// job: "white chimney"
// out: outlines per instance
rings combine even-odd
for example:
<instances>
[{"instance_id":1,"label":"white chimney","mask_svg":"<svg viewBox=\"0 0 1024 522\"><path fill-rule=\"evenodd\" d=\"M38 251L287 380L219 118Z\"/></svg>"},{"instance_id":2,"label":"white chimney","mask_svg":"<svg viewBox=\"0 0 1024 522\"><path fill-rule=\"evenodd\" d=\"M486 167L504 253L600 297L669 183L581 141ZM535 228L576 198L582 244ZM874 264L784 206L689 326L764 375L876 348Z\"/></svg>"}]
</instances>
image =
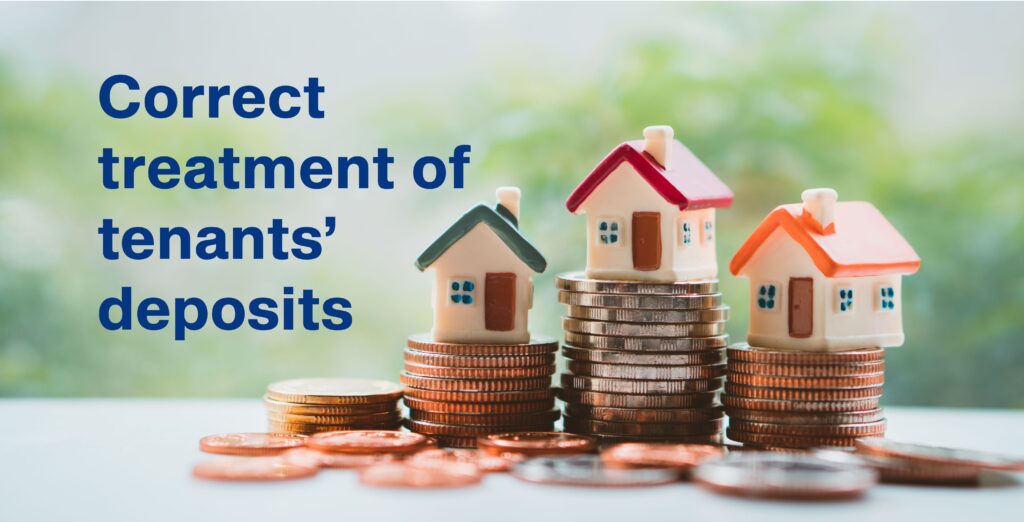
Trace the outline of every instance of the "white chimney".
<instances>
[{"instance_id":1,"label":"white chimney","mask_svg":"<svg viewBox=\"0 0 1024 522\"><path fill-rule=\"evenodd\" d=\"M517 222L519 218L521 192L518 187L507 186L505 187L500 187L496 189L496 198L498 203L512 214Z\"/></svg>"},{"instance_id":2,"label":"white chimney","mask_svg":"<svg viewBox=\"0 0 1024 522\"><path fill-rule=\"evenodd\" d=\"M834 223L835 204L838 198L837 192L833 189L829 188L817 188L806 190L802 192L801 196L803 203L803 212L813 218L819 225L822 233L830 233L826 230Z\"/></svg>"},{"instance_id":3,"label":"white chimney","mask_svg":"<svg viewBox=\"0 0 1024 522\"><path fill-rule=\"evenodd\" d=\"M673 127L666 125L647 126L643 131L645 140L644 151L651 155L654 159L666 169L670 169L671 157L671 148L674 137Z\"/></svg>"}]
</instances>

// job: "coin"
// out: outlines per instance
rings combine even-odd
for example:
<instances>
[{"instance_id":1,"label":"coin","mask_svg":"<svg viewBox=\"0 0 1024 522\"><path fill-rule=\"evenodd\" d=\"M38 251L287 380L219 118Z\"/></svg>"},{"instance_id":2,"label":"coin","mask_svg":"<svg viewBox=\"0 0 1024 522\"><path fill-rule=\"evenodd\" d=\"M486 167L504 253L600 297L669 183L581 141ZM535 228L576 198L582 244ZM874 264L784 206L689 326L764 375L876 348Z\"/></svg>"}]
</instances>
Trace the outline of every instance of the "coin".
<instances>
[{"instance_id":1,"label":"coin","mask_svg":"<svg viewBox=\"0 0 1024 522\"><path fill-rule=\"evenodd\" d=\"M608 465L614 467L670 467L688 471L704 460L711 458L720 458L725 454L725 450L718 446L703 444L630 443L624 443L610 447L601 453L602 460Z\"/></svg>"},{"instance_id":2,"label":"coin","mask_svg":"<svg viewBox=\"0 0 1024 522\"><path fill-rule=\"evenodd\" d=\"M741 361L729 361L729 371L743 374L797 377L826 377L855 376L877 374L884 372L885 365L884 361L880 361L869 363L834 365L804 365L782 364L766 364Z\"/></svg>"},{"instance_id":3,"label":"coin","mask_svg":"<svg viewBox=\"0 0 1024 522\"><path fill-rule=\"evenodd\" d=\"M646 394L631 394L585 391L563 388L558 391L559 398L566 402L594 406L621 408L704 408L717 405L717 392L712 392L650 395Z\"/></svg>"},{"instance_id":4,"label":"coin","mask_svg":"<svg viewBox=\"0 0 1024 522\"><path fill-rule=\"evenodd\" d=\"M684 423L668 423L662 424L646 423L642 424L636 423L612 422L574 417L567 415L563 417L566 431L574 433L591 434L598 433L624 435L655 436L690 435L698 435L716 433L721 431L723 423L721 419L707 421Z\"/></svg>"},{"instance_id":5,"label":"coin","mask_svg":"<svg viewBox=\"0 0 1024 522\"><path fill-rule=\"evenodd\" d=\"M731 454L721 459L710 459L703 462L693 471L693 477L696 482L716 492L743 496L796 499L842 499L860 496L877 481L877 474L867 467L830 461L804 454L790 453L743 452Z\"/></svg>"},{"instance_id":6,"label":"coin","mask_svg":"<svg viewBox=\"0 0 1024 522\"><path fill-rule=\"evenodd\" d=\"M411 431L433 436L476 437L513 430L511 426L460 425L436 423L407 419L404 426ZM553 421L541 421L515 426L514 429L525 431L539 431L551 430L553 426Z\"/></svg>"},{"instance_id":7,"label":"coin","mask_svg":"<svg viewBox=\"0 0 1024 522\"><path fill-rule=\"evenodd\" d=\"M536 401L512 403L463 403L436 401L427 401L405 396L404 401L406 406L412 409L428 412L466 414L515 414L544 412L554 407L554 399Z\"/></svg>"},{"instance_id":8,"label":"coin","mask_svg":"<svg viewBox=\"0 0 1024 522\"><path fill-rule=\"evenodd\" d=\"M419 452L406 459L406 462L416 465L434 465L443 467L451 463L461 463L474 465L483 472L503 472L508 471L516 464L526 459L522 454L505 453L500 455L491 455L482 451L466 449L449 448L447 449L434 449Z\"/></svg>"},{"instance_id":9,"label":"coin","mask_svg":"<svg viewBox=\"0 0 1024 522\"><path fill-rule=\"evenodd\" d=\"M670 337L705 337L725 334L725 322L711 323L689 323L667 324L645 323L627 323L594 321L570 318L563 318L562 323L564 329L568 331L596 335L602 335L663 338Z\"/></svg>"},{"instance_id":10,"label":"coin","mask_svg":"<svg viewBox=\"0 0 1024 522\"><path fill-rule=\"evenodd\" d=\"M728 380L732 383L751 386L773 388L830 390L839 389L843 390L878 387L884 384L884 374L857 376L829 377L789 377L754 375L738 373L730 373Z\"/></svg>"},{"instance_id":11,"label":"coin","mask_svg":"<svg viewBox=\"0 0 1024 522\"><path fill-rule=\"evenodd\" d=\"M718 280L714 279L691 281L683 281L666 283L656 282L616 280L618 281L589 279L581 272L574 272L556 276L556 287L560 290L579 292L620 294L662 294L669 295L692 294L710 294L718 291Z\"/></svg>"},{"instance_id":12,"label":"coin","mask_svg":"<svg viewBox=\"0 0 1024 522\"><path fill-rule=\"evenodd\" d=\"M550 353L535 355L500 356L462 356L430 353L407 349L404 353L404 358L407 363L428 366L475 368L513 368L546 366L555 364L555 353Z\"/></svg>"},{"instance_id":13,"label":"coin","mask_svg":"<svg viewBox=\"0 0 1024 522\"><path fill-rule=\"evenodd\" d=\"M782 435L802 437L854 437L877 436L883 434L886 424L884 419L878 421L852 424L777 424L747 421L736 418L730 418L730 427L739 431L749 433Z\"/></svg>"},{"instance_id":14,"label":"coin","mask_svg":"<svg viewBox=\"0 0 1024 522\"><path fill-rule=\"evenodd\" d=\"M974 466L940 464L896 457L831 450L814 450L813 455L827 460L850 461L852 460L873 468L878 472L881 482L893 483L960 485L976 485L980 479L981 469Z\"/></svg>"},{"instance_id":15,"label":"coin","mask_svg":"<svg viewBox=\"0 0 1024 522\"><path fill-rule=\"evenodd\" d=\"M877 409L880 403L880 398L823 401L807 400L800 401L796 400L781 400L749 398L730 395L722 395L721 400L727 408L735 408L747 411L772 411L779 412L812 413L859 412Z\"/></svg>"},{"instance_id":16,"label":"coin","mask_svg":"<svg viewBox=\"0 0 1024 522\"><path fill-rule=\"evenodd\" d=\"M729 316L729 307L723 305L722 307L697 310L654 310L568 306L567 315L572 318L601 321L640 323L660 323L664 324L685 323L704 323L725 322Z\"/></svg>"},{"instance_id":17,"label":"coin","mask_svg":"<svg viewBox=\"0 0 1024 522\"><path fill-rule=\"evenodd\" d=\"M693 392L701 392L714 391L720 389L723 383L723 378L716 378L697 380L629 380L581 376L562 373L561 378L561 384L563 388L583 391L594 391L608 393L639 394L683 394Z\"/></svg>"},{"instance_id":18,"label":"coin","mask_svg":"<svg viewBox=\"0 0 1024 522\"><path fill-rule=\"evenodd\" d=\"M394 461L396 457L391 454L358 454L330 453L304 448L296 448L281 454L284 459L306 465L326 468L349 469L356 469L387 462Z\"/></svg>"},{"instance_id":19,"label":"coin","mask_svg":"<svg viewBox=\"0 0 1024 522\"><path fill-rule=\"evenodd\" d=\"M739 361L768 364L814 365L818 366L827 365L858 364L878 362L884 360L884 349L876 348L839 352L816 352L771 350L752 347L745 343L738 343L729 346L727 356L730 361Z\"/></svg>"},{"instance_id":20,"label":"coin","mask_svg":"<svg viewBox=\"0 0 1024 522\"><path fill-rule=\"evenodd\" d=\"M222 457L204 461L195 465L193 469L193 477L209 480L240 481L259 481L286 480L311 477L318 472L318 467L307 464L291 461L281 456L253 457L248 458Z\"/></svg>"},{"instance_id":21,"label":"coin","mask_svg":"<svg viewBox=\"0 0 1024 522\"><path fill-rule=\"evenodd\" d=\"M570 360L610 364L619 364L661 366L681 366L722 364L725 360L725 354L724 350L676 353L646 353L578 348L566 344L562 349L563 356Z\"/></svg>"},{"instance_id":22,"label":"coin","mask_svg":"<svg viewBox=\"0 0 1024 522\"><path fill-rule=\"evenodd\" d=\"M644 468L626 469L607 466L599 455L575 455L573 456L543 457L530 459L513 467L510 473L515 477L528 482L565 485L604 487L631 487L663 485L679 480L679 470L672 468Z\"/></svg>"},{"instance_id":23,"label":"coin","mask_svg":"<svg viewBox=\"0 0 1024 522\"><path fill-rule=\"evenodd\" d=\"M437 401L459 403L513 403L546 400L552 400L555 396L555 390L547 386L542 389L533 390L488 392L431 390L414 388L406 388L404 396L429 401Z\"/></svg>"},{"instance_id":24,"label":"coin","mask_svg":"<svg viewBox=\"0 0 1024 522\"><path fill-rule=\"evenodd\" d=\"M749 445L778 447L783 448L800 448L833 447L852 448L857 437L829 437L821 436L809 437L745 432L738 430L730 425L726 430L726 434L729 439Z\"/></svg>"},{"instance_id":25,"label":"coin","mask_svg":"<svg viewBox=\"0 0 1024 522\"><path fill-rule=\"evenodd\" d=\"M884 418L883 410L879 408L858 412L802 413L750 410L735 408L727 408L726 411L731 419L778 424L808 424L812 425L833 424L850 424L880 421Z\"/></svg>"},{"instance_id":26,"label":"coin","mask_svg":"<svg viewBox=\"0 0 1024 522\"><path fill-rule=\"evenodd\" d=\"M675 409L639 409L627 408L599 407L567 403L565 407L565 414L577 418L629 423L680 423L705 421L723 418L723 410L719 407Z\"/></svg>"},{"instance_id":27,"label":"coin","mask_svg":"<svg viewBox=\"0 0 1024 522\"><path fill-rule=\"evenodd\" d=\"M474 414L431 412L412 409L409 413L409 418L416 421L420 421L443 424L451 424L463 426L502 426L507 427L511 426L530 425L541 423L554 423L560 416L560 412L556 409L532 413L508 414Z\"/></svg>"},{"instance_id":28,"label":"coin","mask_svg":"<svg viewBox=\"0 0 1024 522\"><path fill-rule=\"evenodd\" d=\"M756 387L743 385L732 382L725 382L725 394L751 398L780 400L821 401L830 401L860 399L876 399L882 396L883 386L878 386L848 389L812 389Z\"/></svg>"},{"instance_id":29,"label":"coin","mask_svg":"<svg viewBox=\"0 0 1024 522\"><path fill-rule=\"evenodd\" d=\"M422 434L405 432L394 430L356 430L340 432L322 433L311 436L307 441L307 446L320 451L344 453L406 453L419 450L428 443L428 438Z\"/></svg>"},{"instance_id":30,"label":"coin","mask_svg":"<svg viewBox=\"0 0 1024 522\"><path fill-rule=\"evenodd\" d=\"M688 352L720 349L728 344L728 334L709 337L679 338L644 338L617 336L605 336L579 333L566 331L565 336L566 343L579 348L648 352Z\"/></svg>"},{"instance_id":31,"label":"coin","mask_svg":"<svg viewBox=\"0 0 1024 522\"><path fill-rule=\"evenodd\" d=\"M497 433L479 438L478 443L482 451L492 454L499 454L512 453L530 456L565 455L588 453L596 449L596 440L590 437L567 433L543 431L536 432Z\"/></svg>"},{"instance_id":32,"label":"coin","mask_svg":"<svg viewBox=\"0 0 1024 522\"><path fill-rule=\"evenodd\" d=\"M400 385L391 382L359 379L324 378L308 378L276 382L268 386L267 397L276 401L293 403L355 405L396 401L401 397L402 389Z\"/></svg>"},{"instance_id":33,"label":"coin","mask_svg":"<svg viewBox=\"0 0 1024 522\"><path fill-rule=\"evenodd\" d=\"M558 343L556 339L545 337L532 338L530 343L505 345L499 344L464 344L437 342L432 340L430 334L418 334L410 337L407 343L408 348L423 352L438 354L469 356L504 356L527 355L549 354L557 351Z\"/></svg>"},{"instance_id":34,"label":"coin","mask_svg":"<svg viewBox=\"0 0 1024 522\"><path fill-rule=\"evenodd\" d=\"M527 391L544 389L550 387L551 381L549 377L540 377L516 379L488 380L453 379L413 375L402 371L400 378L402 383L412 388L429 389L443 391L478 392L517 391Z\"/></svg>"},{"instance_id":35,"label":"coin","mask_svg":"<svg viewBox=\"0 0 1024 522\"><path fill-rule=\"evenodd\" d=\"M477 436L470 436L460 437L454 436L432 435L433 439L437 440L439 445L444 448L459 448L464 449L473 448L477 448Z\"/></svg>"},{"instance_id":36,"label":"coin","mask_svg":"<svg viewBox=\"0 0 1024 522\"><path fill-rule=\"evenodd\" d=\"M1009 471L1024 471L1024 458L1001 455L989 452L907 443L881 438L866 438L856 442L856 448L858 452L867 454L897 457L915 461L946 465L953 465L972 466L983 469Z\"/></svg>"},{"instance_id":37,"label":"coin","mask_svg":"<svg viewBox=\"0 0 1024 522\"><path fill-rule=\"evenodd\" d=\"M606 434L602 433L597 433L588 435L597 439L601 447L607 447L625 443L645 443L668 444L698 444L721 445L723 441L723 437L721 433L702 434L692 435L655 435L651 436Z\"/></svg>"},{"instance_id":38,"label":"coin","mask_svg":"<svg viewBox=\"0 0 1024 522\"><path fill-rule=\"evenodd\" d=\"M397 422L401 417L401 411L389 411L391 412L363 415L296 415L284 413L269 412L267 416L270 421L283 423L306 424L345 425L376 425Z\"/></svg>"},{"instance_id":39,"label":"coin","mask_svg":"<svg viewBox=\"0 0 1024 522\"><path fill-rule=\"evenodd\" d=\"M454 368L446 367L421 365L405 362L405 373L409 375L435 377L450 379L494 380L509 379L519 379L549 376L555 373L554 364L543 366L503 368L474 368L458 367Z\"/></svg>"},{"instance_id":40,"label":"coin","mask_svg":"<svg viewBox=\"0 0 1024 522\"><path fill-rule=\"evenodd\" d=\"M617 379L670 381L681 380L708 379L723 376L725 372L725 365L662 366L621 365L597 363L569 360L567 364L568 370L576 375Z\"/></svg>"},{"instance_id":41,"label":"coin","mask_svg":"<svg viewBox=\"0 0 1024 522\"><path fill-rule=\"evenodd\" d=\"M200 450L209 453L244 456L258 456L278 454L290 449L304 446L307 438L303 435L287 433L232 433L214 435L203 437L199 443Z\"/></svg>"},{"instance_id":42,"label":"coin","mask_svg":"<svg viewBox=\"0 0 1024 522\"><path fill-rule=\"evenodd\" d=\"M359 475L359 479L362 484L381 487L424 488L446 488L461 487L478 484L482 477L482 473L475 465L463 463L449 463L445 466L405 463L388 463L369 467L362 470Z\"/></svg>"},{"instance_id":43,"label":"coin","mask_svg":"<svg viewBox=\"0 0 1024 522\"><path fill-rule=\"evenodd\" d=\"M400 428L398 421L392 421L376 424L339 425L325 424L288 423L269 420L268 423L268 431L282 433L310 434L337 431L348 431L360 429L373 429L390 430Z\"/></svg>"},{"instance_id":44,"label":"coin","mask_svg":"<svg viewBox=\"0 0 1024 522\"><path fill-rule=\"evenodd\" d=\"M268 412L283 413L301 415L362 415L389 412L395 409L397 401L357 405L317 405L281 402L264 397L263 405Z\"/></svg>"},{"instance_id":45,"label":"coin","mask_svg":"<svg viewBox=\"0 0 1024 522\"><path fill-rule=\"evenodd\" d=\"M558 302L569 305L574 306L631 309L688 310L719 308L722 304L722 295L718 293L703 295L636 295L585 293L558 291Z\"/></svg>"}]
</instances>

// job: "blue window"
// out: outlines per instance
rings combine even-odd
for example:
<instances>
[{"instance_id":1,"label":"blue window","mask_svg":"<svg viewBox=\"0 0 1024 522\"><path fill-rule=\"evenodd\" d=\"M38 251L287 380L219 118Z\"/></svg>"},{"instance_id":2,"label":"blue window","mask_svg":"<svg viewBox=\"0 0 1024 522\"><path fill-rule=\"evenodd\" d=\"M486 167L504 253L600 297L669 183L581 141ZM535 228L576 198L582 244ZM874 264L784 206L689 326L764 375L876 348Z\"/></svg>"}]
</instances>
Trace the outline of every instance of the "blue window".
<instances>
[{"instance_id":1,"label":"blue window","mask_svg":"<svg viewBox=\"0 0 1024 522\"><path fill-rule=\"evenodd\" d=\"M459 278L450 280L449 287L449 295L451 304L472 305L474 302L475 288L475 284L472 280Z\"/></svg>"},{"instance_id":2,"label":"blue window","mask_svg":"<svg viewBox=\"0 0 1024 522\"><path fill-rule=\"evenodd\" d=\"M777 285L772 283L767 283L759 286L757 297L757 305L760 310L776 310L777 294Z\"/></svg>"},{"instance_id":3,"label":"blue window","mask_svg":"<svg viewBox=\"0 0 1024 522\"><path fill-rule=\"evenodd\" d=\"M606 245L612 245L619 244L621 236L621 228L622 226L619 220L611 219L599 219L597 223L598 230L597 239L599 244Z\"/></svg>"},{"instance_id":4,"label":"blue window","mask_svg":"<svg viewBox=\"0 0 1024 522\"><path fill-rule=\"evenodd\" d=\"M894 288L891 286L882 286L879 290L879 298L880 296L879 305L882 310L894 310L895 306L895 297Z\"/></svg>"},{"instance_id":5,"label":"blue window","mask_svg":"<svg viewBox=\"0 0 1024 522\"><path fill-rule=\"evenodd\" d=\"M708 243L713 241L714 235L714 222L710 219L706 219L703 224L704 237L704 242Z\"/></svg>"},{"instance_id":6,"label":"blue window","mask_svg":"<svg viewBox=\"0 0 1024 522\"><path fill-rule=\"evenodd\" d=\"M848 312L852 310L854 299L854 290L849 287L840 287L837 292L837 304L836 309L840 312Z\"/></svg>"},{"instance_id":7,"label":"blue window","mask_svg":"<svg viewBox=\"0 0 1024 522\"><path fill-rule=\"evenodd\" d=\"M682 221L680 228L680 241L683 246L692 244L692 225L690 221Z\"/></svg>"}]
</instances>

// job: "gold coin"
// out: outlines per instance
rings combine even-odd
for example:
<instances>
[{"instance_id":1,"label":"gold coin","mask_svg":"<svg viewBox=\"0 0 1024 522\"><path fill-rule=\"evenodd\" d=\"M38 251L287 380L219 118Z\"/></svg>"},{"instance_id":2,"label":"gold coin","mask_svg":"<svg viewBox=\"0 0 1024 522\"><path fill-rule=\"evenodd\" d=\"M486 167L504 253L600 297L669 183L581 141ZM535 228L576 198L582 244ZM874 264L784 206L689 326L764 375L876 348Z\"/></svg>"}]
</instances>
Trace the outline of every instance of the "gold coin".
<instances>
[{"instance_id":1,"label":"gold coin","mask_svg":"<svg viewBox=\"0 0 1024 522\"><path fill-rule=\"evenodd\" d=\"M267 397L275 401L291 403L339 405L369 404L396 401L401 397L402 389L401 385L385 381L358 379L330 378L307 378L276 382L268 386Z\"/></svg>"},{"instance_id":2,"label":"gold coin","mask_svg":"<svg viewBox=\"0 0 1024 522\"><path fill-rule=\"evenodd\" d=\"M474 403L503 404L547 400L552 400L555 396L555 389L548 387L535 390L486 392L472 391L457 391L424 389L407 387L405 391L405 399L410 397L427 401L434 401L456 403Z\"/></svg>"},{"instance_id":3,"label":"gold coin","mask_svg":"<svg viewBox=\"0 0 1024 522\"><path fill-rule=\"evenodd\" d=\"M470 356L503 356L526 355L541 355L556 352L558 347L558 341L552 338L544 337L532 338L529 343L517 344L465 344L449 343L433 341L430 334L415 334L408 339L407 347L418 351L439 354Z\"/></svg>"},{"instance_id":4,"label":"gold coin","mask_svg":"<svg viewBox=\"0 0 1024 522\"><path fill-rule=\"evenodd\" d=\"M401 420L401 411L391 411L386 413L382 413L365 415L299 415L283 413L268 412L268 419L275 422L301 424L340 425L374 425L384 423L395 423Z\"/></svg>"},{"instance_id":5,"label":"gold coin","mask_svg":"<svg viewBox=\"0 0 1024 522\"><path fill-rule=\"evenodd\" d=\"M367 404L347 405L316 405L280 402L264 397L263 403L268 412L283 413L299 415L363 415L379 413L387 413L393 411L397 405L397 401Z\"/></svg>"}]
</instances>

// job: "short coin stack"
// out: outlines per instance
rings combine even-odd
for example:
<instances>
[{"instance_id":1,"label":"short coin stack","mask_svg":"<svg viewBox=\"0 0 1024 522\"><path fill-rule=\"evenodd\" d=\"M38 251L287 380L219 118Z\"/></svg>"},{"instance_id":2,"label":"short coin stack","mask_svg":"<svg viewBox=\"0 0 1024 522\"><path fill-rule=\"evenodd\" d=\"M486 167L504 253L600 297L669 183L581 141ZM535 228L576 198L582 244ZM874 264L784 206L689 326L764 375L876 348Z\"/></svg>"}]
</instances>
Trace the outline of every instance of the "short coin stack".
<instances>
[{"instance_id":1,"label":"short coin stack","mask_svg":"<svg viewBox=\"0 0 1024 522\"><path fill-rule=\"evenodd\" d=\"M565 431L596 436L604 442L639 441L715 442L721 441L723 411L716 397L723 383L728 308L723 306L716 280L661 283L586 279L580 272L558 276L559 301L568 305L568 314L563 320L565 343L562 353L567 359L568 372L561 375L560 397L565 403Z\"/></svg>"},{"instance_id":2,"label":"short coin stack","mask_svg":"<svg viewBox=\"0 0 1024 522\"><path fill-rule=\"evenodd\" d=\"M884 350L880 348L840 352L802 352L769 350L738 343L728 348L727 381L723 400L729 419L728 438L754 447L807 448L819 446L853 447L855 439L884 435L885 421L879 404L884 384Z\"/></svg>"},{"instance_id":3,"label":"short coin stack","mask_svg":"<svg viewBox=\"0 0 1024 522\"><path fill-rule=\"evenodd\" d=\"M268 386L264 401L268 419L268 431L275 433L295 433L308 434L333 431L373 429L396 429L400 427L401 415L398 404L403 388L398 384L392 382L357 379L323 378L307 378L290 380L273 383Z\"/></svg>"},{"instance_id":4,"label":"short coin stack","mask_svg":"<svg viewBox=\"0 0 1024 522\"><path fill-rule=\"evenodd\" d=\"M559 344L553 339L534 339L524 344L496 345L444 343L432 341L429 335L422 334L410 337L405 354L405 369L400 380L406 385L404 401L410 412L405 426L410 430L433 437L444 447L476 447L477 437L493 434L522 431L551 431L560 413L554 406L554 391L551 386L551 377L555 371L555 354Z\"/></svg>"}]
</instances>

